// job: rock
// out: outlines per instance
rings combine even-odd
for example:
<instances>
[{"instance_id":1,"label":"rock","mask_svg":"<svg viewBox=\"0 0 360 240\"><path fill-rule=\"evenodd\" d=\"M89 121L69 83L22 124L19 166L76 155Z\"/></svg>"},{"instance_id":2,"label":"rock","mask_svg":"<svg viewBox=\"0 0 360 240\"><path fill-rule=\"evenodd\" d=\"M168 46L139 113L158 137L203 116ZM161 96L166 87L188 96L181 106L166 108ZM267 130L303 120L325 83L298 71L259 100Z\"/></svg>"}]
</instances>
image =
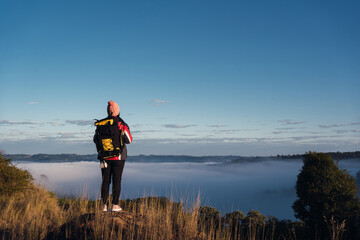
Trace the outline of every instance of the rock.
<instances>
[{"instance_id":1,"label":"rock","mask_svg":"<svg viewBox=\"0 0 360 240\"><path fill-rule=\"evenodd\" d=\"M143 227L145 222L143 217L124 211L118 212L106 212L88 213L74 219L64 224L59 228L49 233L46 239L106 239L116 238L120 236L124 237L131 236L134 238L136 238L135 234L137 229Z\"/></svg>"}]
</instances>

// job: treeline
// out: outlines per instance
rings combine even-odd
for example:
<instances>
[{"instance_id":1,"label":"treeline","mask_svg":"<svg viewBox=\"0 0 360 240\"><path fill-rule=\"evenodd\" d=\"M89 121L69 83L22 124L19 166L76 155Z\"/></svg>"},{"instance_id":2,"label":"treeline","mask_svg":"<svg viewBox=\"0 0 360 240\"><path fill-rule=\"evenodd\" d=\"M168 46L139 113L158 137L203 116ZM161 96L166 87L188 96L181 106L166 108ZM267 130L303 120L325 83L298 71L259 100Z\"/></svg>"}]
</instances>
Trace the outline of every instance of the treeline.
<instances>
[{"instance_id":1,"label":"treeline","mask_svg":"<svg viewBox=\"0 0 360 240\"><path fill-rule=\"evenodd\" d=\"M11 159L14 161L21 161L40 162L47 163L52 162L67 162L90 161L98 161L97 154L82 155L74 154L36 154L32 155L26 154L4 154L5 158ZM129 161L136 162L198 162L224 162L235 157L230 156L197 156L175 155L136 155L134 156L128 156Z\"/></svg>"},{"instance_id":2,"label":"treeline","mask_svg":"<svg viewBox=\"0 0 360 240\"><path fill-rule=\"evenodd\" d=\"M339 152L328 152L325 154L329 154L332 158L332 159L336 160L355 159L360 159L360 151L348 152L341 152L337 151ZM291 155L279 155L275 156L278 158L285 159L301 159L306 155L304 154L295 154Z\"/></svg>"},{"instance_id":3,"label":"treeline","mask_svg":"<svg viewBox=\"0 0 360 240\"><path fill-rule=\"evenodd\" d=\"M143 155L129 156L129 161L138 162L207 162L225 162L230 163L253 162L271 160L275 158L287 160L288 159L303 159L305 154L295 154L291 155L281 155L265 157L265 156L250 157L232 156L198 156L176 155ZM11 159L14 161L19 161L42 162L46 163L55 162L67 162L90 161L98 161L97 154L82 155L74 154L36 154L32 155L28 154L3 154L4 158ZM356 159L360 159L360 151L356 151L354 152L329 152L330 156L335 160Z\"/></svg>"}]
</instances>

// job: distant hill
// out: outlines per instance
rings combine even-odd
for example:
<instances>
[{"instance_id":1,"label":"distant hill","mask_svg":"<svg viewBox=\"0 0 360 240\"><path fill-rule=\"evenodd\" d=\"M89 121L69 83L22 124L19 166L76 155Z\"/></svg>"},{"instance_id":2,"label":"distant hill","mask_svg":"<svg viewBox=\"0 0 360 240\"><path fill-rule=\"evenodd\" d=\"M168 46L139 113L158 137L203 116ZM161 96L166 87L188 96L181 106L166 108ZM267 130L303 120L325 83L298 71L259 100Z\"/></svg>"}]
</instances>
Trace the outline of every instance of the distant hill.
<instances>
[{"instance_id":1,"label":"distant hill","mask_svg":"<svg viewBox=\"0 0 360 240\"><path fill-rule=\"evenodd\" d=\"M198 156L176 155L145 155L129 156L128 160L132 162L196 162L200 163L213 162L219 162L236 163L247 162L264 161L277 159L282 160L298 160L303 158L303 154L296 154L294 155L281 155L265 157L254 157L228 156ZM68 162L91 161L98 161L97 154L82 155L72 154L36 154L32 155L26 154L4 154L3 156L14 161L23 161L51 163L58 162ZM354 152L329 152L333 159L338 161L348 159L360 159L360 151L356 151Z\"/></svg>"},{"instance_id":2,"label":"distant hill","mask_svg":"<svg viewBox=\"0 0 360 240\"><path fill-rule=\"evenodd\" d=\"M52 162L69 162L88 161L98 161L97 158L97 154L86 155L68 154L36 154L32 155L24 154L4 154L3 156L8 159L12 159L14 161L20 161L41 162L47 163Z\"/></svg>"},{"instance_id":3,"label":"distant hill","mask_svg":"<svg viewBox=\"0 0 360 240\"><path fill-rule=\"evenodd\" d=\"M200 162L223 162L228 161L239 157L235 156L197 156L175 155L139 155L135 156L128 156L128 160L132 162ZM97 158L97 154L86 155L68 154L36 154L32 155L24 154L5 154L4 157L16 161L45 162L43 163L66 162L91 161L99 161Z\"/></svg>"}]
</instances>

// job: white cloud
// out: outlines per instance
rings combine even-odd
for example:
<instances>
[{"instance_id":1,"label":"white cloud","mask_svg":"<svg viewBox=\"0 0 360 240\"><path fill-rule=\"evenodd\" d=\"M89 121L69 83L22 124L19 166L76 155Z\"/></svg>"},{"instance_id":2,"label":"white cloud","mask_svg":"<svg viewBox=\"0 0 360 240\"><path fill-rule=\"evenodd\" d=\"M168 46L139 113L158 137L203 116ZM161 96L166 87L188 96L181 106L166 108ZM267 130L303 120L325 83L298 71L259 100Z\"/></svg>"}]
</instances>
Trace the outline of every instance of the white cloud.
<instances>
[{"instance_id":1,"label":"white cloud","mask_svg":"<svg viewBox=\"0 0 360 240\"><path fill-rule=\"evenodd\" d=\"M0 120L0 125L35 125L39 123L28 121L23 121L17 122L6 120Z\"/></svg>"},{"instance_id":2,"label":"white cloud","mask_svg":"<svg viewBox=\"0 0 360 240\"><path fill-rule=\"evenodd\" d=\"M338 127L351 126L360 125L360 122L352 122L354 123L342 124L324 124L318 125L318 127L323 128L334 128Z\"/></svg>"},{"instance_id":3,"label":"white cloud","mask_svg":"<svg viewBox=\"0 0 360 240\"><path fill-rule=\"evenodd\" d=\"M233 134L239 132L244 132L253 131L255 130L245 129L241 130L237 129L217 129L212 131L217 134L225 133L223 134Z\"/></svg>"},{"instance_id":4,"label":"white cloud","mask_svg":"<svg viewBox=\"0 0 360 240\"><path fill-rule=\"evenodd\" d=\"M149 102L156 106L163 105L169 103L169 102L165 100L156 99L152 99L150 100L149 101Z\"/></svg>"},{"instance_id":5,"label":"white cloud","mask_svg":"<svg viewBox=\"0 0 360 240\"><path fill-rule=\"evenodd\" d=\"M93 125L95 121L93 120L66 120L65 122L68 124L72 124L80 126Z\"/></svg>"},{"instance_id":6,"label":"white cloud","mask_svg":"<svg viewBox=\"0 0 360 240\"><path fill-rule=\"evenodd\" d=\"M28 102L29 105L35 105L40 103L38 102L32 101L34 102Z\"/></svg>"},{"instance_id":7,"label":"white cloud","mask_svg":"<svg viewBox=\"0 0 360 240\"><path fill-rule=\"evenodd\" d=\"M179 137L179 134L177 138L137 138L134 143L129 145L129 154L170 154L203 155L245 155L250 156L303 153L307 151L355 151L358 147L360 142L356 137L344 140L339 137L329 136L300 136L295 138L287 137L266 137L242 138L238 137L232 138L212 138L190 137ZM24 153L28 154L41 153L66 153L91 154L96 152L91 136L83 136L79 138L80 134L69 132L62 132L58 133L42 133L32 136L28 136L24 139L19 140L0 137L0 149L10 153Z\"/></svg>"},{"instance_id":8,"label":"white cloud","mask_svg":"<svg viewBox=\"0 0 360 240\"><path fill-rule=\"evenodd\" d=\"M163 127L170 128L186 128L196 126L198 126L193 124L186 125L172 124L166 124L162 126L165 126Z\"/></svg>"},{"instance_id":9,"label":"white cloud","mask_svg":"<svg viewBox=\"0 0 360 240\"><path fill-rule=\"evenodd\" d=\"M284 124L285 125L296 125L306 123L305 121L296 121L289 119L285 119L287 120L281 120L277 121L280 122Z\"/></svg>"},{"instance_id":10,"label":"white cloud","mask_svg":"<svg viewBox=\"0 0 360 240\"><path fill-rule=\"evenodd\" d=\"M218 124L214 125L208 125L208 127L215 128L222 128L227 126L222 124L221 124Z\"/></svg>"},{"instance_id":11,"label":"white cloud","mask_svg":"<svg viewBox=\"0 0 360 240\"><path fill-rule=\"evenodd\" d=\"M52 121L47 123L50 124L52 126L63 126L67 124L60 122L56 121Z\"/></svg>"}]
</instances>

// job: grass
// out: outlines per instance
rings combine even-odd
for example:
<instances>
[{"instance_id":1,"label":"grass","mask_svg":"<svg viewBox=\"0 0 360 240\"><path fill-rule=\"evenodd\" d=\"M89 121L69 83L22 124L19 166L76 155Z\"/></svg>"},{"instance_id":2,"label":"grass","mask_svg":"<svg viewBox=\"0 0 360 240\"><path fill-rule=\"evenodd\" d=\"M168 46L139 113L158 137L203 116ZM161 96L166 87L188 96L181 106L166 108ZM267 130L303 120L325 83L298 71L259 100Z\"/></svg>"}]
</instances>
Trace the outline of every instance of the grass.
<instances>
[{"instance_id":1,"label":"grass","mask_svg":"<svg viewBox=\"0 0 360 240\"><path fill-rule=\"evenodd\" d=\"M65 215L63 214L56 198L46 190L33 186L22 192L20 192L9 197L2 196L0 202L1 213L0 216L0 228L1 230L0 235L4 239L44 239L48 231L65 221Z\"/></svg>"},{"instance_id":2,"label":"grass","mask_svg":"<svg viewBox=\"0 0 360 240\"><path fill-rule=\"evenodd\" d=\"M247 239L251 240L260 239L295 239L285 235L281 238L274 238L274 234L270 234L273 228L264 221L260 222L256 216L234 219L230 220L211 211L212 208L200 206L199 198L187 206L182 202L178 203L161 197L147 197L131 200L121 200L120 204L125 212L119 213L102 212L100 201L94 201L83 198L70 199L66 198L59 199L51 193L37 186L32 186L25 191L6 197L0 197L0 239L147 239L151 240L174 239L180 240L185 239L204 239L208 240L219 239Z\"/></svg>"}]
</instances>

